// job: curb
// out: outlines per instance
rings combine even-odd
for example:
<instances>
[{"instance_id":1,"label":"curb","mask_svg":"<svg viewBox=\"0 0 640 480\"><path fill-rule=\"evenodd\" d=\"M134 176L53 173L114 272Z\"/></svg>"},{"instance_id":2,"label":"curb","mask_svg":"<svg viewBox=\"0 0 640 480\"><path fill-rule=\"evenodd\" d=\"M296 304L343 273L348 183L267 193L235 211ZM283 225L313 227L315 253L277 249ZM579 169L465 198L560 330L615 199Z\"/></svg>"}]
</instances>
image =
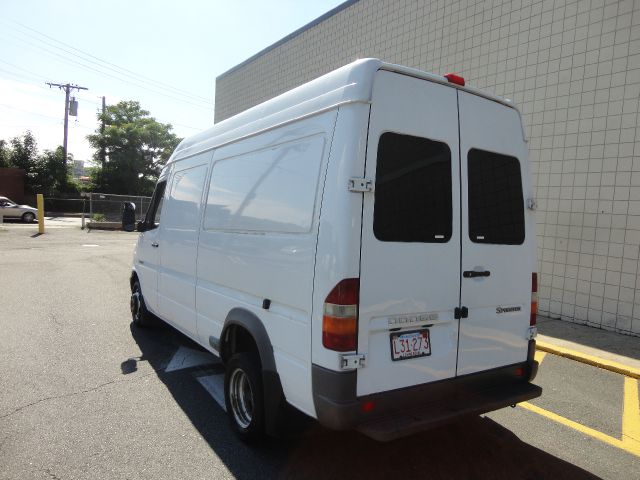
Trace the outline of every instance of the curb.
<instances>
[{"instance_id":1,"label":"curb","mask_svg":"<svg viewBox=\"0 0 640 480\"><path fill-rule=\"evenodd\" d=\"M635 368L621 363L587 354L577 351L543 342L537 341L536 348L542 351L567 358L620 374L636 379L640 379L640 369Z\"/></svg>"}]
</instances>

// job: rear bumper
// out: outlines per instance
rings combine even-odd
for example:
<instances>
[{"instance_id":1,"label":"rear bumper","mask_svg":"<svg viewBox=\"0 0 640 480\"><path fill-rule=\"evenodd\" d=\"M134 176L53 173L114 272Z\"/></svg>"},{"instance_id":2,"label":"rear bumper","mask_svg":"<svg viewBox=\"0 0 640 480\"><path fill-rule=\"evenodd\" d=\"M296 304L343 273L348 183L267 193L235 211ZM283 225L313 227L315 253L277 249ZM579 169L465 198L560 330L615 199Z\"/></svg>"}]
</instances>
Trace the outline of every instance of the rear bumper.
<instances>
[{"instance_id":1,"label":"rear bumper","mask_svg":"<svg viewBox=\"0 0 640 480\"><path fill-rule=\"evenodd\" d=\"M356 372L335 372L313 365L313 379L314 399L317 417L320 423L327 427L338 430L355 429L377 440L386 441L413 434L467 416L474 416L541 396L542 389L529 382L537 370L537 363L532 359L526 362L445 380L356 398ZM363 411L363 403L375 406L368 412ZM526 370L523 377L521 368Z\"/></svg>"},{"instance_id":2,"label":"rear bumper","mask_svg":"<svg viewBox=\"0 0 640 480\"><path fill-rule=\"evenodd\" d=\"M449 422L470 416L474 416L502 408L535 398L541 395L542 389L528 382L523 381L474 392L464 392L439 401L433 401L411 409L364 421L355 428L364 434L379 441L388 441L430 429Z\"/></svg>"}]
</instances>

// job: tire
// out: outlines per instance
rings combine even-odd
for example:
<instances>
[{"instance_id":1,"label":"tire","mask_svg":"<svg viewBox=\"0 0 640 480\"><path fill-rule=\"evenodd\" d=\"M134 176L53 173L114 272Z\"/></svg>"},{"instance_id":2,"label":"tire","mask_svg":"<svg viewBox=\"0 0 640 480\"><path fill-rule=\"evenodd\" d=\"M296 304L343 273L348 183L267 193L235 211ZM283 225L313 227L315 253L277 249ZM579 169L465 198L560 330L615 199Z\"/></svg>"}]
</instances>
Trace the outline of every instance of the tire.
<instances>
[{"instance_id":1,"label":"tire","mask_svg":"<svg viewBox=\"0 0 640 480\"><path fill-rule=\"evenodd\" d=\"M26 223L32 223L35 219L35 215L31 212L25 212L21 217L23 222Z\"/></svg>"},{"instance_id":2,"label":"tire","mask_svg":"<svg viewBox=\"0 0 640 480\"><path fill-rule=\"evenodd\" d=\"M132 317L132 322L134 326L141 328L148 327L151 323L151 314L146 308L139 281L136 279L132 286L131 293L130 306Z\"/></svg>"},{"instance_id":3,"label":"tire","mask_svg":"<svg viewBox=\"0 0 640 480\"><path fill-rule=\"evenodd\" d=\"M241 440L248 443L256 442L263 439L265 435L264 422L264 396L260 363L256 355L245 352L240 352L231 356L226 365L224 387L225 400L227 412L232 429Z\"/></svg>"}]
</instances>

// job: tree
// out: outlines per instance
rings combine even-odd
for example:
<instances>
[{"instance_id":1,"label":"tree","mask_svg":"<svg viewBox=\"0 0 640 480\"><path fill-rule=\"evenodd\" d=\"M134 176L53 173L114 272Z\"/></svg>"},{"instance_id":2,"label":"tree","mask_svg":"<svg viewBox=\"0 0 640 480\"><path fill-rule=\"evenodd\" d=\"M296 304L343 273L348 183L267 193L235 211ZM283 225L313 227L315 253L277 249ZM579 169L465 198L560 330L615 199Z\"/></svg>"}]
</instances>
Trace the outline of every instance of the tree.
<instances>
[{"instance_id":1,"label":"tree","mask_svg":"<svg viewBox=\"0 0 640 480\"><path fill-rule=\"evenodd\" d=\"M52 196L57 192L66 191L68 184L68 174L63 157L64 153L62 147L58 147L55 151L46 150L42 155L37 156L36 160L30 165L30 169L27 175L27 183L33 193L37 192Z\"/></svg>"},{"instance_id":2,"label":"tree","mask_svg":"<svg viewBox=\"0 0 640 480\"><path fill-rule=\"evenodd\" d=\"M26 131L22 137L14 137L11 141L11 151L9 157L9 161L13 167L22 169L29 173L31 167L35 162L38 156L37 143L31 131Z\"/></svg>"},{"instance_id":3,"label":"tree","mask_svg":"<svg viewBox=\"0 0 640 480\"><path fill-rule=\"evenodd\" d=\"M0 167L10 167L23 169L26 173L25 182L25 190L32 194L41 193L51 195L68 191L68 174L64 166L62 147L58 147L55 151L46 150L42 155L38 153L37 143L32 133L28 131L21 136L12 138L8 144L5 140L0 140Z\"/></svg>"},{"instance_id":4,"label":"tree","mask_svg":"<svg viewBox=\"0 0 640 480\"><path fill-rule=\"evenodd\" d=\"M0 168L4 168L11 167L10 156L10 150L5 140L0 140Z\"/></svg>"},{"instance_id":5,"label":"tree","mask_svg":"<svg viewBox=\"0 0 640 480\"><path fill-rule=\"evenodd\" d=\"M105 127L103 133L98 129L95 133L87 137L90 143L97 151L93 159L102 164L100 169L95 170L92 177L97 189L106 193L150 195L162 168L180 140L172 131L172 125L158 122L135 101L122 101L115 105L107 106L104 112L98 115L98 119L104 122ZM102 163L100 152L103 148L106 153L106 160Z\"/></svg>"}]
</instances>

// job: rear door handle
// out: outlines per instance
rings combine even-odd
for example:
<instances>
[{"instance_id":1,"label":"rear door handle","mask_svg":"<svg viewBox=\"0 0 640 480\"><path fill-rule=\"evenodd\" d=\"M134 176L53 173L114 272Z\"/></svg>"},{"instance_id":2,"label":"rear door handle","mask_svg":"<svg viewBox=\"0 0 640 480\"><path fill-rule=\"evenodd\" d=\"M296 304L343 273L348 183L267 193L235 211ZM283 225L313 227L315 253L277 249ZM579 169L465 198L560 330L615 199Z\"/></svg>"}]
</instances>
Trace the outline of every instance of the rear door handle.
<instances>
[{"instance_id":1,"label":"rear door handle","mask_svg":"<svg viewBox=\"0 0 640 480\"><path fill-rule=\"evenodd\" d=\"M464 271L463 273L463 277L466 278L485 277L489 277L490 275L490 271Z\"/></svg>"},{"instance_id":2,"label":"rear door handle","mask_svg":"<svg viewBox=\"0 0 640 480\"><path fill-rule=\"evenodd\" d=\"M155 242L151 243L152 248L153 247L157 247L156 248L160 245L156 242Z\"/></svg>"}]
</instances>

